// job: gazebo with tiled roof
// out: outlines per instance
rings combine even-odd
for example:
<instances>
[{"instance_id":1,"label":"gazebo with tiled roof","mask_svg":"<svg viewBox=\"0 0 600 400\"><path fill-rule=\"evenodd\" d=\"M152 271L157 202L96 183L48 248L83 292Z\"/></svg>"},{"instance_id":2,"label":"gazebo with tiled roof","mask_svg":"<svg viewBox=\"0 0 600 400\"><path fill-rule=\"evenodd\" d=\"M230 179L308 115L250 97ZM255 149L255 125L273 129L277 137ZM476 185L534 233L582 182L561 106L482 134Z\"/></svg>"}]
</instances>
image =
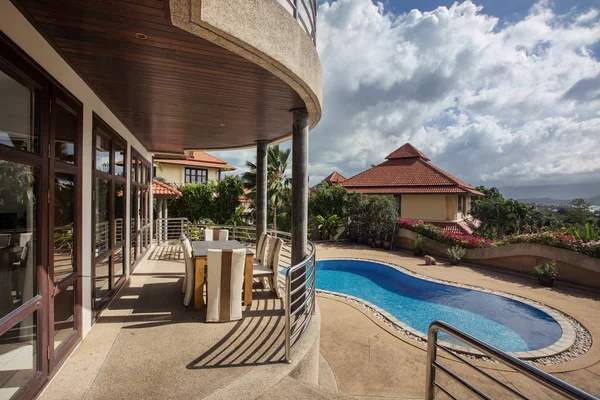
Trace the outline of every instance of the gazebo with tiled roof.
<instances>
[{"instance_id":1,"label":"gazebo with tiled roof","mask_svg":"<svg viewBox=\"0 0 600 400\"><path fill-rule=\"evenodd\" d=\"M156 230L159 243L167 240L167 231L168 227L166 222L168 217L168 199L175 199L182 196L182 193L178 190L166 184L154 179L152 182L152 186L153 196L156 200L156 207L158 214L157 228Z\"/></svg>"}]
</instances>

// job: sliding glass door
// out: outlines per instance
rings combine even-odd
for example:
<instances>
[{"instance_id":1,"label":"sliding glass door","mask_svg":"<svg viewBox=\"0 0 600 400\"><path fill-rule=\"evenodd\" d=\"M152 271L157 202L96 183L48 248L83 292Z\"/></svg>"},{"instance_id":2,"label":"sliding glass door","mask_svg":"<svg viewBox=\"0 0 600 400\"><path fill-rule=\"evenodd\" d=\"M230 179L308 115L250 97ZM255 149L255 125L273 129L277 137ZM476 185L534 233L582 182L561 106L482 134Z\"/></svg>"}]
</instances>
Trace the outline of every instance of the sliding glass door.
<instances>
[{"instance_id":1,"label":"sliding glass door","mask_svg":"<svg viewBox=\"0 0 600 400\"><path fill-rule=\"evenodd\" d=\"M82 104L59 87L0 32L0 399L18 396L32 397L51 373L65 358L81 337L81 220L81 166Z\"/></svg>"},{"instance_id":2,"label":"sliding glass door","mask_svg":"<svg viewBox=\"0 0 600 400\"><path fill-rule=\"evenodd\" d=\"M132 149L132 158L130 179L131 205L131 232L130 236L131 254L130 262L132 272L139 260L149 248L151 241L150 196L151 167L149 162L143 158L139 153Z\"/></svg>"},{"instance_id":3,"label":"sliding glass door","mask_svg":"<svg viewBox=\"0 0 600 400\"><path fill-rule=\"evenodd\" d=\"M126 156L127 143L103 121L98 117L94 115L93 140L94 145L93 158L93 193L94 281L93 289L94 309L96 314L110 301L116 290L125 282L125 219L127 203L126 183L128 170Z\"/></svg>"}]
</instances>

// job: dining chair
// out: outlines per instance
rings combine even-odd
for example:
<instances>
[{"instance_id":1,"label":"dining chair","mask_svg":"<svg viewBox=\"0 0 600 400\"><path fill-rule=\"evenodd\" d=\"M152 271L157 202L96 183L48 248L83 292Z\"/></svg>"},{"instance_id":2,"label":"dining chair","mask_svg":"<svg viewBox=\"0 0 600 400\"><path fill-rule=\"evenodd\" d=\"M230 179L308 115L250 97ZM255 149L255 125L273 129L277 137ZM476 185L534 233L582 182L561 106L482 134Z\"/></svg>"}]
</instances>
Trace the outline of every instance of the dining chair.
<instances>
[{"instance_id":1,"label":"dining chair","mask_svg":"<svg viewBox=\"0 0 600 400\"><path fill-rule=\"evenodd\" d=\"M222 249L224 250L210 249L207 252L207 309L206 322L226 322L242 319L242 293L244 278L244 272L246 253L246 248L239 249Z\"/></svg>"},{"instance_id":2,"label":"dining chair","mask_svg":"<svg viewBox=\"0 0 600 400\"><path fill-rule=\"evenodd\" d=\"M266 264L261 264L253 263L253 277L263 279L263 284L265 279L270 279L270 288L280 299L281 295L279 290L278 279L280 254L283 243L282 239L270 237Z\"/></svg>"},{"instance_id":3,"label":"dining chair","mask_svg":"<svg viewBox=\"0 0 600 400\"><path fill-rule=\"evenodd\" d=\"M186 307L190 305L192 301L194 292L194 261L192 253L192 249L190 240L185 236L182 242L185 264L185 274L183 286L182 291L184 294L184 298L183 303Z\"/></svg>"},{"instance_id":4,"label":"dining chair","mask_svg":"<svg viewBox=\"0 0 600 400\"><path fill-rule=\"evenodd\" d=\"M254 264L265 264L265 260L266 252L271 236L265 232L260 235L256 248L256 255L254 258Z\"/></svg>"},{"instance_id":5,"label":"dining chair","mask_svg":"<svg viewBox=\"0 0 600 400\"><path fill-rule=\"evenodd\" d=\"M215 240L223 241L228 240L229 235L228 237L229 231L226 229L219 229L205 228L204 233L204 240L207 241L217 241Z\"/></svg>"}]
</instances>

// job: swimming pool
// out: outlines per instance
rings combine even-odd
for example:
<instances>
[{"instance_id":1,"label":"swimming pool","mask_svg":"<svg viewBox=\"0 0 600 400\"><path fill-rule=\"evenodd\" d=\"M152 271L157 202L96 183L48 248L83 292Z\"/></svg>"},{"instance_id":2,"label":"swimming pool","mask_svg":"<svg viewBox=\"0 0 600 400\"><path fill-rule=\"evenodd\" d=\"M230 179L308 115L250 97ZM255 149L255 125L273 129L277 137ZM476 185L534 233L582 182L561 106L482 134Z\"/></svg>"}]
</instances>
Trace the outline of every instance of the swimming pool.
<instances>
[{"instance_id":1,"label":"swimming pool","mask_svg":"<svg viewBox=\"0 0 600 400\"><path fill-rule=\"evenodd\" d=\"M524 352L538 350L552 345L561 338L562 330L558 322L551 316L537 308L516 300L486 292L443 284L412 276L384 264L362 260L336 260L318 260L316 288L358 297L386 311L405 324L426 335L429 324L435 320L442 320L482 340L508 352Z\"/></svg>"}]
</instances>

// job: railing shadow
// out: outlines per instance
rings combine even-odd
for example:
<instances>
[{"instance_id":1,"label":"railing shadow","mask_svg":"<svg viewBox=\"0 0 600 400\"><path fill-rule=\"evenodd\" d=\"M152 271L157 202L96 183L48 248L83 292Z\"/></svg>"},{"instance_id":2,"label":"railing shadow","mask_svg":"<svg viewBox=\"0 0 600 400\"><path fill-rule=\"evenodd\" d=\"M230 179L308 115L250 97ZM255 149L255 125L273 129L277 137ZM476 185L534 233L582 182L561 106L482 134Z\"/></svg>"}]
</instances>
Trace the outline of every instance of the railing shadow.
<instances>
[{"instance_id":1,"label":"railing shadow","mask_svg":"<svg viewBox=\"0 0 600 400\"><path fill-rule=\"evenodd\" d=\"M284 338L285 318L282 301L274 296L271 292L264 290L254 291L254 300L253 305L248 307L244 310L242 319L234 324L230 331L226 334L208 350L189 363L186 368L191 370L253 366L281 363L284 359Z\"/></svg>"}]
</instances>

